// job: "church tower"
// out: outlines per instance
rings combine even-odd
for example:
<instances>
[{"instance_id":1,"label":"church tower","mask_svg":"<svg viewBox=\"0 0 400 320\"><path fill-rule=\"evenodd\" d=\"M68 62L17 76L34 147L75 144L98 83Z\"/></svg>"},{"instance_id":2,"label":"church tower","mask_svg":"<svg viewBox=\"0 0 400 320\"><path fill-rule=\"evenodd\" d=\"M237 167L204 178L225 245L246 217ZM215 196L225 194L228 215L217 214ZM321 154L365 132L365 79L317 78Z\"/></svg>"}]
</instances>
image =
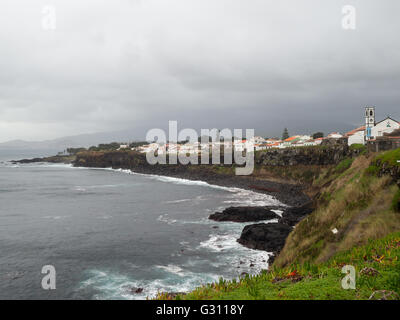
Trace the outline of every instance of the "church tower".
<instances>
[{"instance_id":1,"label":"church tower","mask_svg":"<svg viewBox=\"0 0 400 320\"><path fill-rule=\"evenodd\" d=\"M365 140L370 140L371 138L371 130L375 125L375 107L365 107Z\"/></svg>"}]
</instances>

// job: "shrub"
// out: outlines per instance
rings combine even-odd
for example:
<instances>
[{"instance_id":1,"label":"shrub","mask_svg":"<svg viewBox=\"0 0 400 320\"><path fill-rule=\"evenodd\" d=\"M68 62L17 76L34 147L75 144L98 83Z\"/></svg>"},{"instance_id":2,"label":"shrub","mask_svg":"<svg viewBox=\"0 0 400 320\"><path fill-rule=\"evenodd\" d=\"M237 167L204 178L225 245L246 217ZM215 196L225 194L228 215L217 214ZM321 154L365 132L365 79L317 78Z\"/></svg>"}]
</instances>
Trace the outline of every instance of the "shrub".
<instances>
[{"instance_id":1,"label":"shrub","mask_svg":"<svg viewBox=\"0 0 400 320\"><path fill-rule=\"evenodd\" d=\"M380 170L379 167L374 164L371 164L365 171L368 175L375 176L377 176Z\"/></svg>"},{"instance_id":2,"label":"shrub","mask_svg":"<svg viewBox=\"0 0 400 320\"><path fill-rule=\"evenodd\" d=\"M365 145L361 144L354 144L350 146L350 150L358 150L360 154L365 154L367 151L367 147Z\"/></svg>"},{"instance_id":3,"label":"shrub","mask_svg":"<svg viewBox=\"0 0 400 320\"><path fill-rule=\"evenodd\" d=\"M343 160L336 166L335 170L337 173L341 173L345 171L349 168L350 168L353 162L353 159L351 158L347 158Z\"/></svg>"},{"instance_id":4,"label":"shrub","mask_svg":"<svg viewBox=\"0 0 400 320\"><path fill-rule=\"evenodd\" d=\"M396 161L400 160L400 148L396 148L398 149L391 150L386 152L381 155L380 155L375 159L375 163L377 163L379 161L381 163L386 163L393 166L400 166L400 163Z\"/></svg>"}]
</instances>

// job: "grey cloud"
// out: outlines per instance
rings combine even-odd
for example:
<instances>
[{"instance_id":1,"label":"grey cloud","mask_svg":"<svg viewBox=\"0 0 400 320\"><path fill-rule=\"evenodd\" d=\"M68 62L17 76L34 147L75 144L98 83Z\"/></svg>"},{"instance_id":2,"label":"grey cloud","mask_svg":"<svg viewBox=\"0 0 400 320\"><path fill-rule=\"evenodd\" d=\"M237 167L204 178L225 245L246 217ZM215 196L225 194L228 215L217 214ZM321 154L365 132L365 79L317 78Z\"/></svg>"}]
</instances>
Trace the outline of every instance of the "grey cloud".
<instances>
[{"instance_id":1,"label":"grey cloud","mask_svg":"<svg viewBox=\"0 0 400 320\"><path fill-rule=\"evenodd\" d=\"M373 0L351 1L357 10L357 30L345 32L341 27L341 7L349 3L340 0L325 2L314 0L284 1L206 0L100 1L22 0L18 2L7 0L0 3L0 142L16 138L29 140L54 138L66 135L106 131L132 130L132 138L142 139L149 128L167 126L168 120L178 120L181 127L207 128L211 127L254 128L261 135L279 135L285 126L292 132L346 130L362 122L362 106L369 104L376 105L379 117L391 114L399 119L400 45L397 34L400 24L397 18L400 6L397 0L387 1L383 4ZM45 31L41 29L42 7L49 4L54 5L57 13L57 30Z\"/></svg>"}]
</instances>

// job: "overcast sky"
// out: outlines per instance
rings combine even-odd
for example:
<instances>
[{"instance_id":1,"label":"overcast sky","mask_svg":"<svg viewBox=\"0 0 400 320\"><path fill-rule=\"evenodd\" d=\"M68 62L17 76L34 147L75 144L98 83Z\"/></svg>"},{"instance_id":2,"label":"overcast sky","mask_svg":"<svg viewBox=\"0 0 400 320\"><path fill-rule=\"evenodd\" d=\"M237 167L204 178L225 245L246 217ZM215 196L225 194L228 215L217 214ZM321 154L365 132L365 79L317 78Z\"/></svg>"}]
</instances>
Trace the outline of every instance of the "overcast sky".
<instances>
[{"instance_id":1,"label":"overcast sky","mask_svg":"<svg viewBox=\"0 0 400 320\"><path fill-rule=\"evenodd\" d=\"M0 0L0 142L14 139L39 140L92 132L131 130L136 139L143 138L150 128L167 126L169 120L178 120L179 128L254 128L258 134L267 136L280 135L286 126L291 134L348 129L363 123L363 106L376 105L379 120L389 114L400 120L400 18L400 1L336 0L129 0ZM356 9L356 30L342 29L343 5L353 5ZM49 17L48 5L56 9L56 29L43 28L43 19Z\"/></svg>"}]
</instances>

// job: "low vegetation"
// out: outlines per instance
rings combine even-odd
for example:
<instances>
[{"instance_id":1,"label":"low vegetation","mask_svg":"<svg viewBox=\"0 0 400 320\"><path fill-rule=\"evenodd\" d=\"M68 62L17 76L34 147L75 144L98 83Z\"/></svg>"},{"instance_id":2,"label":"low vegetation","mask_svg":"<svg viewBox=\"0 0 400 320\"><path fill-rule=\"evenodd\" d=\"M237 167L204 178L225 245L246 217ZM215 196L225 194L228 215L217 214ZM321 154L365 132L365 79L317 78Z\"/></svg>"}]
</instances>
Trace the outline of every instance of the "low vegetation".
<instances>
[{"instance_id":1,"label":"low vegetation","mask_svg":"<svg viewBox=\"0 0 400 320\"><path fill-rule=\"evenodd\" d=\"M400 230L400 216L396 211L393 205L399 188L393 183L391 177L386 175L380 176L371 173L370 164L376 160L371 156L365 156L361 155L352 161L344 160L335 168L328 171L325 176L314 182L322 186L316 200L317 209L297 225L294 231L290 234L282 251L275 261L275 265L282 267L293 263L314 262L325 262L336 253L365 243L370 239L376 239L392 232ZM335 228L337 233L332 232Z\"/></svg>"},{"instance_id":2,"label":"low vegetation","mask_svg":"<svg viewBox=\"0 0 400 320\"><path fill-rule=\"evenodd\" d=\"M284 247L269 270L255 276L249 276L231 281L221 280L217 283L205 285L186 295L178 296L177 299L369 299L373 292L377 291L373 298L388 294L389 298L399 298L400 290L400 264L399 260L400 250L400 191L398 185L400 150L398 149L376 154L369 154L362 152L355 158L346 158L336 165L322 166L301 166L268 168L256 167L257 177L280 176L305 183L305 190L314 196L316 210L297 224L287 239ZM346 264L355 266L357 273L357 286L355 290L344 290L339 282L344 276L341 272L341 267ZM167 299L171 296L161 294L158 298ZM353 148L363 151L362 147L353 145Z\"/></svg>"},{"instance_id":3,"label":"low vegetation","mask_svg":"<svg viewBox=\"0 0 400 320\"><path fill-rule=\"evenodd\" d=\"M398 162L400 159L400 148L392 150L388 151L387 151L379 155L375 158L374 163L377 165L386 163L387 165L392 166L400 167L400 162Z\"/></svg>"},{"instance_id":4,"label":"low vegetation","mask_svg":"<svg viewBox=\"0 0 400 320\"><path fill-rule=\"evenodd\" d=\"M361 154L366 154L367 152L367 147L365 145L361 144L354 144L350 146L350 150L356 150L360 151Z\"/></svg>"},{"instance_id":5,"label":"low vegetation","mask_svg":"<svg viewBox=\"0 0 400 320\"><path fill-rule=\"evenodd\" d=\"M337 254L324 263L312 263L294 264L282 268L275 266L268 271L266 270L255 276L247 276L229 281L222 279L217 283L204 285L185 295L172 296L161 292L156 299L185 299L189 300L212 299L226 300L249 299L261 300L272 299L347 299L351 300L358 299L380 298L384 294L390 299L399 299L400 289L400 232L396 232L378 240L371 240L365 245ZM341 269L346 265L354 266L356 273L355 289L343 289L342 280L345 276Z\"/></svg>"}]
</instances>

